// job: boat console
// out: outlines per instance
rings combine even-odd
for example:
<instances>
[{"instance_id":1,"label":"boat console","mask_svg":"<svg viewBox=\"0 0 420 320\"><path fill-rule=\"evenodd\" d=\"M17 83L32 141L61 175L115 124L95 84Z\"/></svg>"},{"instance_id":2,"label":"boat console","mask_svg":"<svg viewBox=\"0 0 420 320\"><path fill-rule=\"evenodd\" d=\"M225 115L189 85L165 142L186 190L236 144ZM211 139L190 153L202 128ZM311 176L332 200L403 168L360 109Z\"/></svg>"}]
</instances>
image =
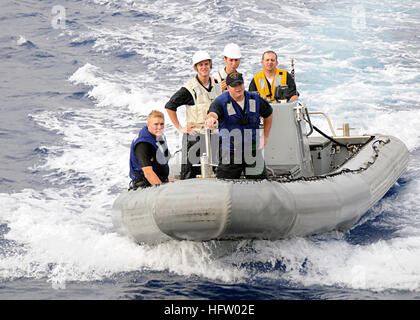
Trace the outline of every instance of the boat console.
<instances>
[{"instance_id":1,"label":"boat console","mask_svg":"<svg viewBox=\"0 0 420 320\"><path fill-rule=\"evenodd\" d=\"M268 170L275 176L289 175L293 178L314 176L314 172L311 157L310 146L308 138L309 134L307 126L308 118L306 107L298 102L291 102L287 103L275 103L271 104L273 111L273 119L268 142L264 150L264 156Z\"/></svg>"}]
</instances>

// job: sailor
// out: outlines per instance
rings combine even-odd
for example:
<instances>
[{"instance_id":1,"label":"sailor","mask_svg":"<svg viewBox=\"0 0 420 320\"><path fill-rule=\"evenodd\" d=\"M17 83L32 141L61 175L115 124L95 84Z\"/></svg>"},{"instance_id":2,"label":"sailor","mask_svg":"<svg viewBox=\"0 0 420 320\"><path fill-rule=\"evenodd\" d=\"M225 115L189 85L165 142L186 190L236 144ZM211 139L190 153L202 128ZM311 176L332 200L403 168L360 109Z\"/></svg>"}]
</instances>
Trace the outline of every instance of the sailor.
<instances>
[{"instance_id":1,"label":"sailor","mask_svg":"<svg viewBox=\"0 0 420 320\"><path fill-rule=\"evenodd\" d=\"M129 175L132 180L130 183L130 189L142 188L163 183L168 182L169 170L168 162L169 158L169 151L167 146L166 139L163 133L164 125L164 113L154 110L148 115L147 125L140 130L138 135L132 142L130 150L130 171Z\"/></svg>"},{"instance_id":2,"label":"sailor","mask_svg":"<svg viewBox=\"0 0 420 320\"><path fill-rule=\"evenodd\" d=\"M165 106L167 112L172 122L176 129L183 133L182 151L183 153L181 167L181 179L187 179L194 178L201 173L200 166L192 166L200 163L200 157L205 150L205 118L209 107L212 101L222 93L220 84L209 74L212 66L212 61L209 55L206 51L197 51L193 57L193 68L197 73L195 77L191 79L172 96ZM181 126L178 119L177 112L178 107L186 104L186 126ZM217 134L215 138L213 139L217 145ZM194 145L199 143L198 147Z\"/></svg>"},{"instance_id":3,"label":"sailor","mask_svg":"<svg viewBox=\"0 0 420 320\"><path fill-rule=\"evenodd\" d=\"M289 101L293 101L298 99L298 95L295 82L291 74L284 70L277 68L278 63L277 56L275 52L270 50L263 53L261 62L263 69L253 77L249 86L249 91L259 91L260 96L272 102L276 102L270 100L274 100L275 87L280 86L287 86L288 90L287 94L285 98Z\"/></svg>"},{"instance_id":4,"label":"sailor","mask_svg":"<svg viewBox=\"0 0 420 320\"><path fill-rule=\"evenodd\" d=\"M240 178L242 173L248 178L253 179L265 179L267 176L265 164L262 153L262 150L267 143L272 122L272 108L269 103L258 95L258 93L248 92L244 90L244 83L242 74L236 72L232 72L226 77L227 90L211 104L206 119L206 125L211 128L218 126L221 146L221 150L219 158L219 162L216 174L217 178L222 178L235 179ZM264 126L263 135L259 129L260 123L260 117L262 117Z\"/></svg>"},{"instance_id":5,"label":"sailor","mask_svg":"<svg viewBox=\"0 0 420 320\"><path fill-rule=\"evenodd\" d=\"M228 43L224 48L223 52L225 67L214 73L213 76L221 85L223 93L226 89L226 78L229 73L236 71L240 64L241 60L241 53L240 49L238 45L233 43Z\"/></svg>"}]
</instances>

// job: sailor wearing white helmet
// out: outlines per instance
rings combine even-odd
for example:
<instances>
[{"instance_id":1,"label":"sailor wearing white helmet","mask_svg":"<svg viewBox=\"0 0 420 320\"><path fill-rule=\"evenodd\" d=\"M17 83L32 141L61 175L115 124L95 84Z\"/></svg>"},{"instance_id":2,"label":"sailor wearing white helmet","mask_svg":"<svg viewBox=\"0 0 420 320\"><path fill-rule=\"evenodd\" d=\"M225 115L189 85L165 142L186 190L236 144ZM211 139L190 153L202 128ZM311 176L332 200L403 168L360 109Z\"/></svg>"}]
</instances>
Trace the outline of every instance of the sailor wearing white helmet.
<instances>
[{"instance_id":1,"label":"sailor wearing white helmet","mask_svg":"<svg viewBox=\"0 0 420 320\"><path fill-rule=\"evenodd\" d=\"M225 66L221 69L213 74L213 76L221 85L223 91L225 91L227 86L226 81L227 74L236 71L240 64L242 55L240 49L238 45L233 43L228 43L225 47L223 51Z\"/></svg>"},{"instance_id":2,"label":"sailor wearing white helmet","mask_svg":"<svg viewBox=\"0 0 420 320\"><path fill-rule=\"evenodd\" d=\"M171 120L176 129L183 133L181 173L181 179L185 179L194 178L201 173L200 166L192 166L199 163L199 158L205 150L205 120L208 109L212 101L222 93L220 83L210 76L210 72L212 65L212 59L206 51L197 51L193 56L192 60L193 68L197 74L180 88L170 99L165 106ZM179 121L177 114L178 107L186 105L186 125L182 126ZM188 152L196 143L200 143L200 148L195 148L196 152ZM214 139L217 145L217 139Z\"/></svg>"}]
</instances>

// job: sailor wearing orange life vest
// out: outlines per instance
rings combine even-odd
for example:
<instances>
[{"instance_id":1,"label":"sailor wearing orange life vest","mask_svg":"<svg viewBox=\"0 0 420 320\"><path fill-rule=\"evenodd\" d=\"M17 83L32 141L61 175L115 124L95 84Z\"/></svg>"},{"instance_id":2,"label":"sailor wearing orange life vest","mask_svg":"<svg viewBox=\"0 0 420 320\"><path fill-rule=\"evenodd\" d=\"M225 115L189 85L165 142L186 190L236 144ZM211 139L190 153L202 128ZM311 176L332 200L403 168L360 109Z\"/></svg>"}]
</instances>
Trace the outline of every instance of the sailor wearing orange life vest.
<instances>
[{"instance_id":1,"label":"sailor wearing orange life vest","mask_svg":"<svg viewBox=\"0 0 420 320\"><path fill-rule=\"evenodd\" d=\"M274 99L275 87L280 86L288 86L289 93L287 97L286 97L288 101L298 100L298 93L296 89L296 85L294 80L292 76L285 70L277 68L278 63L277 58L277 54L273 51L267 51L263 54L261 63L264 69L255 75L251 82L249 86L249 91L259 91L260 96L268 100Z\"/></svg>"}]
</instances>

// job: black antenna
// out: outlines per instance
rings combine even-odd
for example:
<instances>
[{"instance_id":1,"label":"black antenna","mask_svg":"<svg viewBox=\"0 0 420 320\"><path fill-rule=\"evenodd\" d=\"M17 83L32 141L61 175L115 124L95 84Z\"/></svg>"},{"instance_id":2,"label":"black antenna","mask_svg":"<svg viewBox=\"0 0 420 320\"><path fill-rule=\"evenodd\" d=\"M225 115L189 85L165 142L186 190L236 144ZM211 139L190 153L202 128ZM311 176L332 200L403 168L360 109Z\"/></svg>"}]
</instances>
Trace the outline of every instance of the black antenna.
<instances>
[{"instance_id":1,"label":"black antenna","mask_svg":"<svg viewBox=\"0 0 420 320\"><path fill-rule=\"evenodd\" d=\"M295 82L296 82L295 75L294 63L294 59L292 57L291 59L291 74Z\"/></svg>"}]
</instances>

